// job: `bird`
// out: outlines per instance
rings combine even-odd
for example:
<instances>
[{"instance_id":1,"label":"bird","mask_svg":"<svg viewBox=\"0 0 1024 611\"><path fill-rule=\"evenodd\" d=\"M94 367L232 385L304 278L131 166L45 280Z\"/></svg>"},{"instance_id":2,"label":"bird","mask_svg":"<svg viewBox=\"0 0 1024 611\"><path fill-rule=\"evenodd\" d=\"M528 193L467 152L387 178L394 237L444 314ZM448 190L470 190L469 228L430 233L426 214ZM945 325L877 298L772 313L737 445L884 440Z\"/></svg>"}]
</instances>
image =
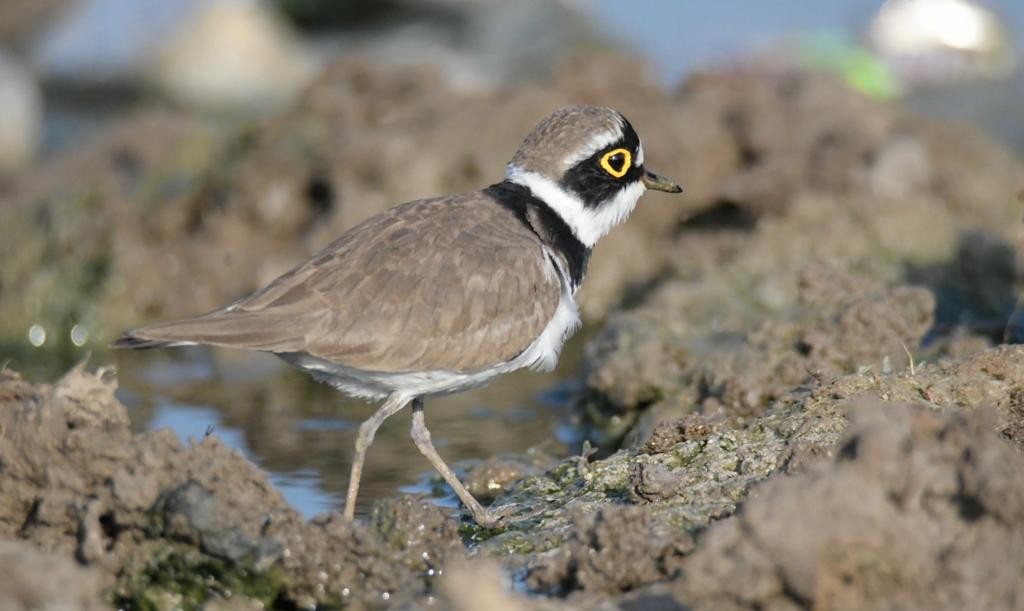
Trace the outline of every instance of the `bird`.
<instances>
[{"instance_id":1,"label":"bird","mask_svg":"<svg viewBox=\"0 0 1024 611\"><path fill-rule=\"evenodd\" d=\"M581 324L576 298L597 241L628 217L646 189L680 194L680 185L646 168L642 142L630 122L615 109L581 104L557 109L534 126L513 154L503 180L476 191L412 201L394 206L347 230L318 253L250 295L204 315L127 330L111 347L133 349L201 345L268 352L347 395L382 403L358 428L343 515L352 521L366 453L383 421L411 405L413 442L458 497L475 522L482 527L499 527L511 516L485 508L469 492L435 449L424 418L424 399L480 387L500 375L523 368L549 371L556 365L561 347Z\"/></svg>"}]
</instances>

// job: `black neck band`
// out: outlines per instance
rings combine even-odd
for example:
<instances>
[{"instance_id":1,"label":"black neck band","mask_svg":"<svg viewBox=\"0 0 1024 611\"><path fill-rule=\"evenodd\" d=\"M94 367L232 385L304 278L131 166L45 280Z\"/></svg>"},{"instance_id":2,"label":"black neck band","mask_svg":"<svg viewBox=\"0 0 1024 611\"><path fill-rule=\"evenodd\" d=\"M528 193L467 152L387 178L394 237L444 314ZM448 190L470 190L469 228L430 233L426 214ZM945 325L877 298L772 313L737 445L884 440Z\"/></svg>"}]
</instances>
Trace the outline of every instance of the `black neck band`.
<instances>
[{"instance_id":1,"label":"black neck band","mask_svg":"<svg viewBox=\"0 0 1024 611\"><path fill-rule=\"evenodd\" d=\"M519 220L532 230L547 247L564 257L571 286L575 289L581 284L584 277L591 252L576 236L566 222L544 201L536 197L528 187L506 180L484 189L484 193L515 214Z\"/></svg>"}]
</instances>

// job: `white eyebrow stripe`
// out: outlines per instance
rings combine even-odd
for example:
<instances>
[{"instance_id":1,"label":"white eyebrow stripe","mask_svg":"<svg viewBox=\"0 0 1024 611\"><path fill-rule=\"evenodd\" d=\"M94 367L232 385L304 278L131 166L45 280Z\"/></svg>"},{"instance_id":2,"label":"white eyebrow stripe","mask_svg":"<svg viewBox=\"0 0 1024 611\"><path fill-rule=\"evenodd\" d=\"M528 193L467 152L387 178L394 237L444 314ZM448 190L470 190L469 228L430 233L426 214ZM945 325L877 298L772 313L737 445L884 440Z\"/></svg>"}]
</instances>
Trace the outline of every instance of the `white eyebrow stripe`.
<instances>
[{"instance_id":1,"label":"white eyebrow stripe","mask_svg":"<svg viewBox=\"0 0 1024 611\"><path fill-rule=\"evenodd\" d=\"M592 137L586 146L575 154L567 156L564 160L565 166L570 168L617 141L622 137L620 128L620 133L608 132L599 133Z\"/></svg>"}]
</instances>

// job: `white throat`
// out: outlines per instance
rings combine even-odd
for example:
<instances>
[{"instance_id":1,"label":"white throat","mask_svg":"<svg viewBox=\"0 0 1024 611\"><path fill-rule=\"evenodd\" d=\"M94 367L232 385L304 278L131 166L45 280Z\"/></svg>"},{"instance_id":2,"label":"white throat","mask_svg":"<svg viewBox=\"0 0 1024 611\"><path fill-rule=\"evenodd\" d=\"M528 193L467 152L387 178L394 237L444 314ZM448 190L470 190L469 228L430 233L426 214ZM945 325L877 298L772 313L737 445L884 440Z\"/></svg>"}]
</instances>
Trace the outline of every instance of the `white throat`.
<instances>
[{"instance_id":1,"label":"white throat","mask_svg":"<svg viewBox=\"0 0 1024 611\"><path fill-rule=\"evenodd\" d=\"M621 223L631 214L638 200L646 189L642 182L637 182L621 190L612 200L594 208L587 207L577 196L565 190L552 180L534 172L524 171L510 164L505 177L510 181L529 188L535 197L539 198L554 210L570 228L578 239L588 248L593 248L599 239L605 235L615 226Z\"/></svg>"}]
</instances>

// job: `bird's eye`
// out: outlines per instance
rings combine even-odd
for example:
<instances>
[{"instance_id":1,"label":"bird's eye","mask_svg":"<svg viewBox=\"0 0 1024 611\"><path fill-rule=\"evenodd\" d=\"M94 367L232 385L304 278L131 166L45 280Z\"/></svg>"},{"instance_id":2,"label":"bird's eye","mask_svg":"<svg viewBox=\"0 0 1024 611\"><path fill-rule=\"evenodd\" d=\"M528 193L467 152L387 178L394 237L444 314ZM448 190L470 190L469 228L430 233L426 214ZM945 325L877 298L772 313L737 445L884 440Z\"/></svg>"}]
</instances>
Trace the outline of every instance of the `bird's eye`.
<instances>
[{"instance_id":1,"label":"bird's eye","mask_svg":"<svg viewBox=\"0 0 1024 611\"><path fill-rule=\"evenodd\" d=\"M632 162L632 154L626 149L622 148L618 148L605 153L600 160L600 165L607 173L616 178L621 178L627 173Z\"/></svg>"}]
</instances>

